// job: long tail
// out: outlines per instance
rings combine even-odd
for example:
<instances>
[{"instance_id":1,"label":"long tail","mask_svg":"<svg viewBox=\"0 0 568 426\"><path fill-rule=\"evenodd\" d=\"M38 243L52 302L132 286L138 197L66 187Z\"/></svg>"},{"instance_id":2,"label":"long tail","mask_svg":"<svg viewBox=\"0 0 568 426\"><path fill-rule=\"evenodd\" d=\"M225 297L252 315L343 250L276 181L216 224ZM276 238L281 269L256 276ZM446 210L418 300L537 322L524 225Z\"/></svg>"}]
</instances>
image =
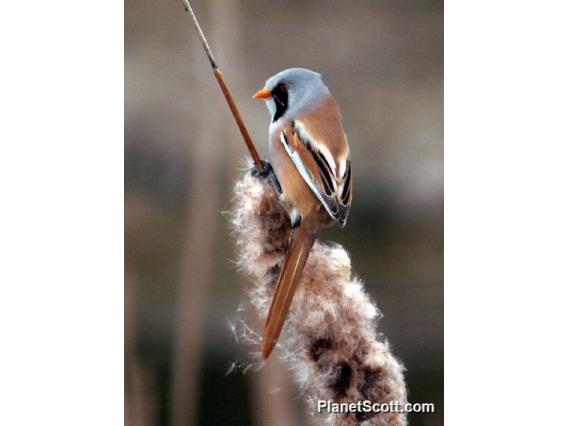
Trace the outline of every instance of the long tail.
<instances>
[{"instance_id":1,"label":"long tail","mask_svg":"<svg viewBox=\"0 0 568 426\"><path fill-rule=\"evenodd\" d=\"M288 248L269 311L264 330L262 349L262 357L264 360L268 358L274 347L280 334L289 309L298 283L310 252L316 238L317 230L307 229L311 227L301 224L292 231Z\"/></svg>"}]
</instances>

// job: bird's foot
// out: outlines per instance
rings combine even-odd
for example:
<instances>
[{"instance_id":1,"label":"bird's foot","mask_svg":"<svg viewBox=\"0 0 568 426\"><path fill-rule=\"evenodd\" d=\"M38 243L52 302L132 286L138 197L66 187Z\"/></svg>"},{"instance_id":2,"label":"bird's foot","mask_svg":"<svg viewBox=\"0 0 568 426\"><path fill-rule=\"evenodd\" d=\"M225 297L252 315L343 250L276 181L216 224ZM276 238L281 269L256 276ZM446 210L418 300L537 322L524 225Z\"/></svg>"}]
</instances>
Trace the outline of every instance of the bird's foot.
<instances>
[{"instance_id":1,"label":"bird's foot","mask_svg":"<svg viewBox=\"0 0 568 426\"><path fill-rule=\"evenodd\" d=\"M268 161L261 160L262 164L262 170L259 171L254 165L251 171L251 175L254 177L268 179L269 181L274 187L279 195L282 194L282 189L280 184L277 178L271 165Z\"/></svg>"},{"instance_id":2,"label":"bird's foot","mask_svg":"<svg viewBox=\"0 0 568 426\"><path fill-rule=\"evenodd\" d=\"M271 165L268 161L262 160L261 159L262 166L262 170L258 170L257 166L256 165L252 167L251 172L252 176L257 177L267 178L270 175L274 173L273 169Z\"/></svg>"}]
</instances>

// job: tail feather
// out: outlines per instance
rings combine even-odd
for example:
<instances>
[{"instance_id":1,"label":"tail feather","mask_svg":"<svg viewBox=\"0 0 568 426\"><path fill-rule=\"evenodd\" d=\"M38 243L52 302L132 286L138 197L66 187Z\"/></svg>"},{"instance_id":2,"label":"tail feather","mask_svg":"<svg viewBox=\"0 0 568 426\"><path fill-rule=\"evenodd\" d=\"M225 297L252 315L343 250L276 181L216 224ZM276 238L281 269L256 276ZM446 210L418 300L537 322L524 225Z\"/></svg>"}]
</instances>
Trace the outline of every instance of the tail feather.
<instances>
[{"instance_id":1,"label":"tail feather","mask_svg":"<svg viewBox=\"0 0 568 426\"><path fill-rule=\"evenodd\" d=\"M302 224L296 228L292 232L289 245L271 304L265 325L262 348L262 359L267 359L271 353L281 332L284 323L303 270L308 257L315 240L316 234L317 233Z\"/></svg>"}]
</instances>

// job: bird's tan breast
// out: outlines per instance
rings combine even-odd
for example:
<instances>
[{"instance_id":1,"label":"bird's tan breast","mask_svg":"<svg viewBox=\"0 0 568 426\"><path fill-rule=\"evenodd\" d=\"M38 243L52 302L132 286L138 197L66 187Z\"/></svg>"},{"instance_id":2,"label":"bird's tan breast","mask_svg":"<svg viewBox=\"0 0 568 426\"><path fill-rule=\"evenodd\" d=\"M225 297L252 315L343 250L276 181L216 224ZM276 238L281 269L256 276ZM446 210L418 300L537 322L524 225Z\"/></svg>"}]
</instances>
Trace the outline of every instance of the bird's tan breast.
<instances>
[{"instance_id":1,"label":"bird's tan breast","mask_svg":"<svg viewBox=\"0 0 568 426\"><path fill-rule=\"evenodd\" d=\"M269 151L270 161L283 190L282 198L285 203L289 204L288 208L295 208L304 218L314 211L320 209L320 203L307 184L286 151L280 139L284 126L281 126L273 131L269 141ZM295 145L293 149L305 150L304 146Z\"/></svg>"}]
</instances>

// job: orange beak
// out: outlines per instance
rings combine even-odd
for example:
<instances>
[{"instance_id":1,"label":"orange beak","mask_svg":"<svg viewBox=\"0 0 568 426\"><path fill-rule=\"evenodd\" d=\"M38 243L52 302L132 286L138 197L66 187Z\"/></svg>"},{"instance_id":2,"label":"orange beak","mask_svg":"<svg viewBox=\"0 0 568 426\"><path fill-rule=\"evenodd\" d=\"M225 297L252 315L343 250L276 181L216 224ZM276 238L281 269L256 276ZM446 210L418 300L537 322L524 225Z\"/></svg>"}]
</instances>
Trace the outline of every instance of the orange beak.
<instances>
[{"instance_id":1,"label":"orange beak","mask_svg":"<svg viewBox=\"0 0 568 426\"><path fill-rule=\"evenodd\" d=\"M253 99L264 99L269 98L273 95L272 94L271 90L265 87L264 88L258 91L253 95Z\"/></svg>"}]
</instances>

